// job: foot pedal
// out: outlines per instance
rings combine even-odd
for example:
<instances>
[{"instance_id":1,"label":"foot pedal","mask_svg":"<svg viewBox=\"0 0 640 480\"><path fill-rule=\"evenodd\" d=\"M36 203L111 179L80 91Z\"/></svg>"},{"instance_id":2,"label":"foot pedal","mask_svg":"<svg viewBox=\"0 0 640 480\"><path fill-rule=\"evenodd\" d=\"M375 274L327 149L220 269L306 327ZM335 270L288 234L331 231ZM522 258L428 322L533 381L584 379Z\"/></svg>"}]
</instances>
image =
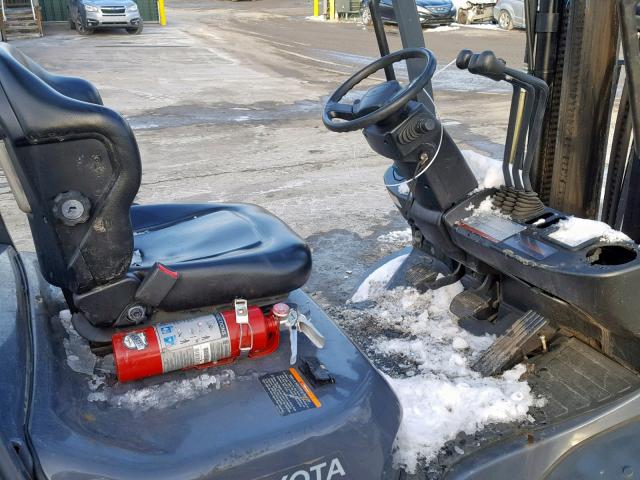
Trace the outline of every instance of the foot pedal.
<instances>
[{"instance_id":1,"label":"foot pedal","mask_svg":"<svg viewBox=\"0 0 640 480\"><path fill-rule=\"evenodd\" d=\"M499 288L499 283L496 276L492 275L487 275L478 288L465 290L454 297L450 306L450 311L459 318L472 318L476 320L486 321L494 319L497 315L499 306L500 305L498 292Z\"/></svg>"},{"instance_id":2,"label":"foot pedal","mask_svg":"<svg viewBox=\"0 0 640 480\"><path fill-rule=\"evenodd\" d=\"M513 365L522 357L534 349L529 347L531 340L549 323L546 319L534 311L530 310L513 323L501 337L488 349L478 358L472 368L484 376L492 376L502 372Z\"/></svg>"},{"instance_id":3,"label":"foot pedal","mask_svg":"<svg viewBox=\"0 0 640 480\"><path fill-rule=\"evenodd\" d=\"M465 290L454 297L450 306L450 311L459 318L472 317L478 320L487 320L493 316L498 311L492 304L492 299L480 295L476 292L471 290Z\"/></svg>"}]
</instances>

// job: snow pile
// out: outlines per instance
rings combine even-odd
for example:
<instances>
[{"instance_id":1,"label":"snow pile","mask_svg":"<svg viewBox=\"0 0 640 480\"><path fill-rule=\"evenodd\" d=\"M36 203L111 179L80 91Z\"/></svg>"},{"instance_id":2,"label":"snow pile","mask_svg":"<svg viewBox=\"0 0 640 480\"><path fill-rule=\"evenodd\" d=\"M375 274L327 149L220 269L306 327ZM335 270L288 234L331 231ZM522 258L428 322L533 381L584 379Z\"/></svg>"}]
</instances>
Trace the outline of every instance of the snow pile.
<instances>
[{"instance_id":1,"label":"snow pile","mask_svg":"<svg viewBox=\"0 0 640 480\"><path fill-rule=\"evenodd\" d=\"M485 217L489 215L508 219L512 218L508 215L504 214L498 209L493 205L493 201L491 196L488 196L477 205L470 203L464 210L471 212L470 217L465 218L465 220L471 217Z\"/></svg>"},{"instance_id":2,"label":"snow pile","mask_svg":"<svg viewBox=\"0 0 640 480\"><path fill-rule=\"evenodd\" d=\"M430 32L443 32L454 31L459 30L460 27L456 26L450 26L446 25L448 26L440 26L433 28L428 29L425 31Z\"/></svg>"},{"instance_id":3,"label":"snow pile","mask_svg":"<svg viewBox=\"0 0 640 480\"><path fill-rule=\"evenodd\" d=\"M327 20L326 19L324 15L320 15L316 16L307 16L306 15L305 20L310 21L319 21L323 22Z\"/></svg>"},{"instance_id":4,"label":"snow pile","mask_svg":"<svg viewBox=\"0 0 640 480\"><path fill-rule=\"evenodd\" d=\"M490 423L531 420L527 413L530 406L541 406L545 401L535 399L527 383L519 381L526 368L520 365L498 377L484 378L470 368L475 358L496 340L492 335L476 336L458 327L457 319L449 310L450 300L464 289L460 283L422 294L411 288L399 288L389 292L369 279L367 290L375 305L367 309L352 312L353 327L368 333L371 339L370 349L379 364L394 365L389 381L399 398L405 413L396 442L395 463L413 474L419 462L433 460L447 441L454 440L460 431L472 434ZM393 265L387 264L376 271L396 270L398 259L393 259Z\"/></svg>"},{"instance_id":5,"label":"snow pile","mask_svg":"<svg viewBox=\"0 0 640 480\"><path fill-rule=\"evenodd\" d=\"M497 24L487 23L474 23L470 24L462 25L466 28L473 28L477 29L486 30L501 31L506 32L506 30L502 30ZM458 24L453 24L456 25Z\"/></svg>"},{"instance_id":6,"label":"snow pile","mask_svg":"<svg viewBox=\"0 0 640 480\"><path fill-rule=\"evenodd\" d=\"M366 278L361 284L350 300L352 302L361 302L369 299L373 289L382 289L392 277L408 256L408 254L397 257L386 263L377 269Z\"/></svg>"},{"instance_id":7,"label":"snow pile","mask_svg":"<svg viewBox=\"0 0 640 480\"><path fill-rule=\"evenodd\" d=\"M171 406L180 401L195 398L210 391L214 388L219 390L222 386L230 384L235 378L234 372L228 368L217 373L204 373L196 377L192 378L163 382L149 387L132 388L118 384L111 386L106 385L106 377L99 375L94 375L89 382L89 387L92 391L87 398L91 402L105 402L112 407L128 409L134 411L144 411L152 408L163 409Z\"/></svg>"},{"instance_id":8,"label":"snow pile","mask_svg":"<svg viewBox=\"0 0 640 480\"><path fill-rule=\"evenodd\" d=\"M608 224L601 222L572 216L558 222L558 229L549 235L550 238L570 246L577 246L587 241L598 237L601 241L609 243L622 242L630 242L631 240L628 236L621 232L613 229Z\"/></svg>"},{"instance_id":9,"label":"snow pile","mask_svg":"<svg viewBox=\"0 0 640 480\"><path fill-rule=\"evenodd\" d=\"M504 183L504 177L502 171L502 161L488 157L471 150L463 150L462 152L468 164L475 176L481 189L488 188L498 187Z\"/></svg>"},{"instance_id":10,"label":"snow pile","mask_svg":"<svg viewBox=\"0 0 640 480\"><path fill-rule=\"evenodd\" d=\"M377 237L377 241L383 243L395 245L404 246L411 244L412 240L412 232L410 228L407 229L389 232L389 233Z\"/></svg>"},{"instance_id":11,"label":"snow pile","mask_svg":"<svg viewBox=\"0 0 640 480\"><path fill-rule=\"evenodd\" d=\"M398 187L398 189L399 193L405 195L409 194L411 190L410 189L409 184L406 182L402 182Z\"/></svg>"},{"instance_id":12,"label":"snow pile","mask_svg":"<svg viewBox=\"0 0 640 480\"><path fill-rule=\"evenodd\" d=\"M395 463L404 468L410 473L415 473L419 460L429 461L434 459L438 452L447 441L454 440L460 431L471 434L491 423L527 420L529 407L535 405L542 406L542 401L534 398L527 383L519 381L526 368L521 364L497 378L482 378L475 376L466 364L466 358L462 356L451 356L464 362L457 375L418 374L412 377L389 380L403 407L403 420L396 441Z\"/></svg>"}]
</instances>

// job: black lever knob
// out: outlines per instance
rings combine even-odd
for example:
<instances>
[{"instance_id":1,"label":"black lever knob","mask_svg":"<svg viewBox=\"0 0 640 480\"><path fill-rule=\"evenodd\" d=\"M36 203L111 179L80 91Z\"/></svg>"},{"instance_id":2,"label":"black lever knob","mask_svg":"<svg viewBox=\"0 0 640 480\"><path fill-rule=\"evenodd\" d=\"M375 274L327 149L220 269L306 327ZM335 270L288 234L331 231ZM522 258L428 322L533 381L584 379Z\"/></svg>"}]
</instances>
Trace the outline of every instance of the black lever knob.
<instances>
[{"instance_id":1,"label":"black lever knob","mask_svg":"<svg viewBox=\"0 0 640 480\"><path fill-rule=\"evenodd\" d=\"M467 69L469 65L469 62L473 54L472 50L464 49L459 52L459 53L456 59L456 66L460 69Z\"/></svg>"},{"instance_id":2,"label":"black lever knob","mask_svg":"<svg viewBox=\"0 0 640 480\"><path fill-rule=\"evenodd\" d=\"M468 68L469 72L487 77L497 81L505 79L505 71L506 65L504 61L497 58L493 52L488 50L481 53L472 55L469 61Z\"/></svg>"}]
</instances>

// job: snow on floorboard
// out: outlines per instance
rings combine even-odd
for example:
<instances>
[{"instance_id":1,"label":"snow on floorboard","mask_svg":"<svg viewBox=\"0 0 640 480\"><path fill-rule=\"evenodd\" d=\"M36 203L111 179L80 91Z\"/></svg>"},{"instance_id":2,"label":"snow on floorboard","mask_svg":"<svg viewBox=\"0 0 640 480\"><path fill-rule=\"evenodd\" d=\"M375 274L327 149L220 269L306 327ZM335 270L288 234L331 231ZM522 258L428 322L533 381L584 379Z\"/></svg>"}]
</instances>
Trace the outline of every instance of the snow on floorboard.
<instances>
[{"instance_id":1,"label":"snow on floorboard","mask_svg":"<svg viewBox=\"0 0 640 480\"><path fill-rule=\"evenodd\" d=\"M544 399L535 399L527 382L519 380L526 369L521 364L499 377L484 378L470 368L474 359L496 340L492 335L476 336L458 326L457 319L449 310L450 300L464 289L460 283L422 294L412 288L399 288L388 292L379 279L389 277L388 273L397 270L401 262L399 256L378 269L363 282L366 288L358 289L360 299L373 302L373 306L353 316L353 321L374 322L373 330L378 332L372 340L377 360L399 365L402 372L386 377L399 398L404 412L403 419L397 439L394 457L397 465L413 474L419 464L434 459L446 442L454 439L459 432L471 434L492 423L531 420L527 413L531 406L543 406ZM372 330L371 324L362 327Z\"/></svg>"}]
</instances>

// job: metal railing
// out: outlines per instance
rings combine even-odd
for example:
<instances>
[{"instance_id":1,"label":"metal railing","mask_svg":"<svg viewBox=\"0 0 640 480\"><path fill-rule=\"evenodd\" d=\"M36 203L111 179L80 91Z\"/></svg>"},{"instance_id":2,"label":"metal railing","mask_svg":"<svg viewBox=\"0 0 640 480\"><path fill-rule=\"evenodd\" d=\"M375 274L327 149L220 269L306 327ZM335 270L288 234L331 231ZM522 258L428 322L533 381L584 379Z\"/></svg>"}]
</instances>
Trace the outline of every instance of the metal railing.
<instances>
[{"instance_id":1,"label":"metal railing","mask_svg":"<svg viewBox=\"0 0 640 480\"><path fill-rule=\"evenodd\" d=\"M28 0L28 4L26 1L6 0L0 0L0 8L1 12L0 21L0 34L3 41L7 41L6 27L7 23L7 15L6 10L8 6L15 7L30 6L32 17L38 28L40 37L44 35L41 14L41 9L39 4L39 0Z\"/></svg>"}]
</instances>

